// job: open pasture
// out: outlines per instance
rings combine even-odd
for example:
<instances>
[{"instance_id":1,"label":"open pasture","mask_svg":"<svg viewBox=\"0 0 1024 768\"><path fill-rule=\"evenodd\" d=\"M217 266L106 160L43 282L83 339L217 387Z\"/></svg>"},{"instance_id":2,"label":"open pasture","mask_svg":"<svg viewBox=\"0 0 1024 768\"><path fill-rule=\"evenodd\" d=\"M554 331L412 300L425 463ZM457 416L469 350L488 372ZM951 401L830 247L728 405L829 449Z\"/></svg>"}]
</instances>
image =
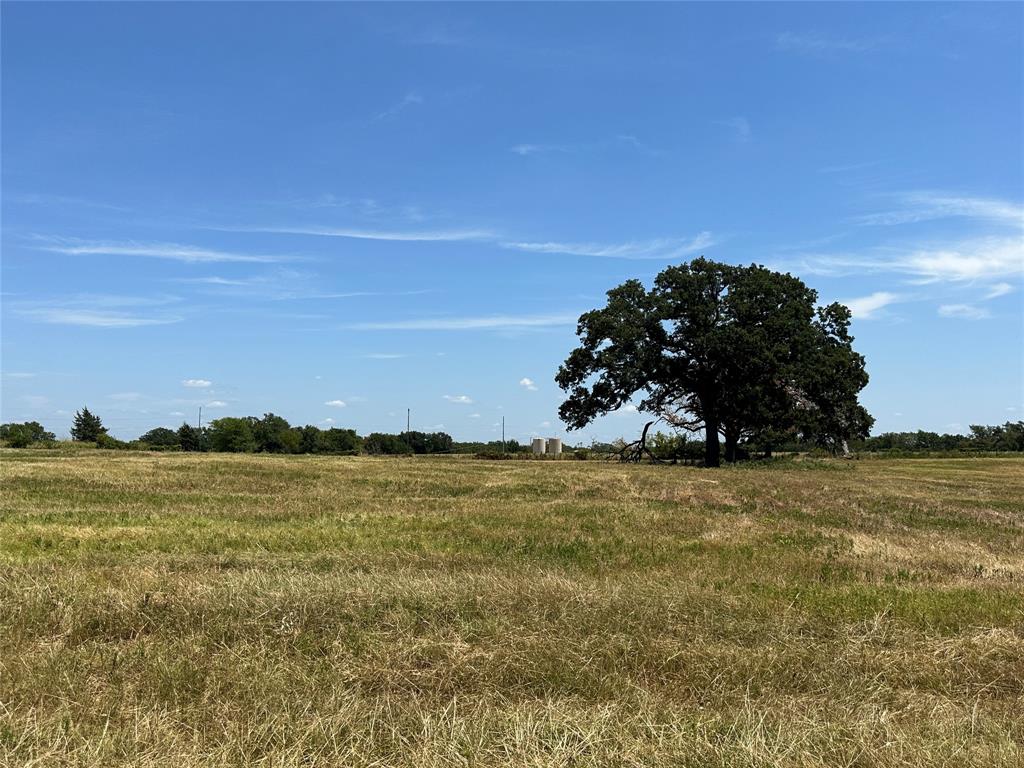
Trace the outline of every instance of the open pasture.
<instances>
[{"instance_id":1,"label":"open pasture","mask_svg":"<svg viewBox=\"0 0 1024 768\"><path fill-rule=\"evenodd\" d=\"M189 766L1017 766L1024 761L1024 460L998 458L782 463L715 470L568 461L485 461L451 458L385 459L6 450L0 453L0 761L7 765Z\"/></svg>"}]
</instances>

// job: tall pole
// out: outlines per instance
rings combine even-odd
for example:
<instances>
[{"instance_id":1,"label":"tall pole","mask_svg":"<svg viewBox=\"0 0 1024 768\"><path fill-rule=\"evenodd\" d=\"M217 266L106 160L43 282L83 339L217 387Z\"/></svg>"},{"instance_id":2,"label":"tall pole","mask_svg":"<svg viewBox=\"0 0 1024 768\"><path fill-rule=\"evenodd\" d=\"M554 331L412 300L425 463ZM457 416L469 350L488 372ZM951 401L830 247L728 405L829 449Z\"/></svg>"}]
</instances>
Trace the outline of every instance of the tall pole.
<instances>
[{"instance_id":1,"label":"tall pole","mask_svg":"<svg viewBox=\"0 0 1024 768\"><path fill-rule=\"evenodd\" d=\"M199 406L199 409L198 428L201 433L202 425L202 406Z\"/></svg>"},{"instance_id":2,"label":"tall pole","mask_svg":"<svg viewBox=\"0 0 1024 768\"><path fill-rule=\"evenodd\" d=\"M502 438L501 436L502 444L502 455L506 454L505 453L505 418L506 417L502 416Z\"/></svg>"}]
</instances>

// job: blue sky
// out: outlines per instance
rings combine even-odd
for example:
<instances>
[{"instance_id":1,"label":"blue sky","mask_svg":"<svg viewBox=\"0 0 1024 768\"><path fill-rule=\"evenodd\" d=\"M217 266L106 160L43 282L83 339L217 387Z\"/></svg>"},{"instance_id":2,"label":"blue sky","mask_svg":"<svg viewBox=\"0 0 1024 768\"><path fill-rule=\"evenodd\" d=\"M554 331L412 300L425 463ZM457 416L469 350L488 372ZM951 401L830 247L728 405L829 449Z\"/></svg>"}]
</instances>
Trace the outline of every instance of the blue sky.
<instances>
[{"instance_id":1,"label":"blue sky","mask_svg":"<svg viewBox=\"0 0 1024 768\"><path fill-rule=\"evenodd\" d=\"M444 429L459 439L493 439L503 415L511 438L562 434L554 373L574 344L574 318L602 303L604 291L633 276L648 281L665 266L699 255L734 263L761 263L801 275L826 301L845 300L855 312L853 331L873 379L862 397L881 431L923 428L947 432L1024 417L1022 274L1024 270L1024 4L623 5L2 4L2 420L35 419L66 435L74 410L87 403L120 438L196 418L276 412L294 422L399 432L411 407L414 429ZM633 434L642 417L623 411L569 436L573 441Z\"/></svg>"}]
</instances>

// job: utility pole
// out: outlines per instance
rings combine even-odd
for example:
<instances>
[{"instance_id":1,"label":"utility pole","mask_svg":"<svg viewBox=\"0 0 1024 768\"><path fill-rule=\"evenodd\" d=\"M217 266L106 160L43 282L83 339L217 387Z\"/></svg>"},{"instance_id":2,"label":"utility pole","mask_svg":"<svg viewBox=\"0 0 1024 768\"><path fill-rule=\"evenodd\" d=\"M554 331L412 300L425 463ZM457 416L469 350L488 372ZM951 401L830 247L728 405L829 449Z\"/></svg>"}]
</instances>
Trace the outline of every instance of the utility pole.
<instances>
[{"instance_id":1,"label":"utility pole","mask_svg":"<svg viewBox=\"0 0 1024 768\"><path fill-rule=\"evenodd\" d=\"M506 417L502 416L502 426L501 424L502 430L501 434L502 448L502 454L504 457L505 451L505 418Z\"/></svg>"},{"instance_id":2,"label":"utility pole","mask_svg":"<svg viewBox=\"0 0 1024 768\"><path fill-rule=\"evenodd\" d=\"M198 428L201 433L202 427L202 406L199 406L199 409Z\"/></svg>"},{"instance_id":3,"label":"utility pole","mask_svg":"<svg viewBox=\"0 0 1024 768\"><path fill-rule=\"evenodd\" d=\"M411 408L407 408L407 425L405 437L407 445L412 452L411 437Z\"/></svg>"}]
</instances>

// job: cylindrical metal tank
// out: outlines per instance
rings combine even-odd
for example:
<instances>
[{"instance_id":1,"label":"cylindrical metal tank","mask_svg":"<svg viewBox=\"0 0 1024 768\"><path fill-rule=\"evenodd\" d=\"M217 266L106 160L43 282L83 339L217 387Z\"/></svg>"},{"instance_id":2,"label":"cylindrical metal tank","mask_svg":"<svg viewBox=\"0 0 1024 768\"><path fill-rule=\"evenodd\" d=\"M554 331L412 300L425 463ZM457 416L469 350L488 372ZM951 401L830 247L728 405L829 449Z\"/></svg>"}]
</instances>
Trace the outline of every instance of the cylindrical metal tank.
<instances>
[{"instance_id":1,"label":"cylindrical metal tank","mask_svg":"<svg viewBox=\"0 0 1024 768\"><path fill-rule=\"evenodd\" d=\"M546 452L550 455L560 455L562 452L562 440L558 438L548 438Z\"/></svg>"},{"instance_id":2,"label":"cylindrical metal tank","mask_svg":"<svg viewBox=\"0 0 1024 768\"><path fill-rule=\"evenodd\" d=\"M546 442L544 438L534 438L532 441L532 451L534 455L544 455L546 448Z\"/></svg>"}]
</instances>

